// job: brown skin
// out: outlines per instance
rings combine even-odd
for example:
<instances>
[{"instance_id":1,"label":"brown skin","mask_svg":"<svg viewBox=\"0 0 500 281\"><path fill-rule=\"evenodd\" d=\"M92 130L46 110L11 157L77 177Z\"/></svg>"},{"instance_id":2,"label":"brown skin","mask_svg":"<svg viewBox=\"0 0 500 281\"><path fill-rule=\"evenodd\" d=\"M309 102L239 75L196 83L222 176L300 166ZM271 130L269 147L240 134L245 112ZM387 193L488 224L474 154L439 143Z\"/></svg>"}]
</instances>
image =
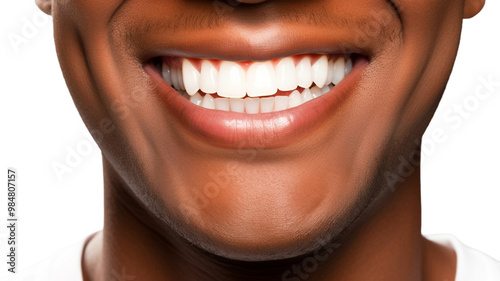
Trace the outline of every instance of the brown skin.
<instances>
[{"instance_id":1,"label":"brown skin","mask_svg":"<svg viewBox=\"0 0 500 281\"><path fill-rule=\"evenodd\" d=\"M266 1L246 1L221 15L216 13L212 1L173 0L169 1L82 1L36 0L39 7L54 17L55 41L63 73L78 110L103 152L105 187L105 221L103 231L89 239L83 261L84 280L98 281L116 279L115 272L122 272L141 280L454 280L456 259L454 251L428 241L420 235L420 178L418 158L412 163L413 172L405 175L393 189L387 186L386 171L397 175L401 157L408 159L419 154L417 144L429 122L440 99L452 68L459 42L462 20L479 13L485 0L395 1L399 16L388 1ZM203 143L173 122L170 113L154 98L159 92L143 69L151 46L203 52L197 45L223 59L240 58L246 53L248 60L278 58L291 48L285 39L275 34L294 34L307 37L314 44L332 36L368 57L370 62L350 95L321 126L299 137L293 144L271 149L260 147L256 150L229 149ZM229 183L198 213L193 191L201 192L213 172L225 178ZM310 256L316 257L317 268L308 272L293 266L303 264ZM213 44L235 40L245 46L244 50L231 49L229 44ZM366 33L372 23L379 24L380 30ZM383 22L373 17L374 12L385 15ZM218 21L201 20L196 23L185 19L214 19ZM131 97L134 102L124 106L126 97ZM319 241L333 242L325 249ZM310 45L302 52L315 53ZM362 29L365 35L356 37Z\"/></svg>"}]
</instances>

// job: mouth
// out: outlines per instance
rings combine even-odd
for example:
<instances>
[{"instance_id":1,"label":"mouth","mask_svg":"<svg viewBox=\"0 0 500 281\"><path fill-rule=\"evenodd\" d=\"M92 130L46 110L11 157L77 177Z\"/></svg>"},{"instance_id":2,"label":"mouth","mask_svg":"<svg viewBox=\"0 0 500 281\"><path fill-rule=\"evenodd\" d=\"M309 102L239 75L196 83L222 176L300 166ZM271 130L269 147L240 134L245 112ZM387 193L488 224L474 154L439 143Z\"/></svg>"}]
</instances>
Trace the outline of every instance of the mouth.
<instances>
[{"instance_id":1,"label":"mouth","mask_svg":"<svg viewBox=\"0 0 500 281\"><path fill-rule=\"evenodd\" d=\"M352 71L354 55L332 55L306 54L259 62L246 61L241 62L174 57L166 57L156 58L155 67L166 82L182 96L193 104L207 109L252 114L275 112L281 111L300 106L328 92L343 80Z\"/></svg>"},{"instance_id":2,"label":"mouth","mask_svg":"<svg viewBox=\"0 0 500 281\"><path fill-rule=\"evenodd\" d=\"M357 54L300 54L263 61L235 61L173 56L159 56L149 60L144 69L156 86L159 97L166 109L176 117L176 125L194 140L220 147L231 148L275 148L293 144L305 133L310 132L335 115L336 109L344 99L349 96L369 59L365 56Z\"/></svg>"}]
</instances>

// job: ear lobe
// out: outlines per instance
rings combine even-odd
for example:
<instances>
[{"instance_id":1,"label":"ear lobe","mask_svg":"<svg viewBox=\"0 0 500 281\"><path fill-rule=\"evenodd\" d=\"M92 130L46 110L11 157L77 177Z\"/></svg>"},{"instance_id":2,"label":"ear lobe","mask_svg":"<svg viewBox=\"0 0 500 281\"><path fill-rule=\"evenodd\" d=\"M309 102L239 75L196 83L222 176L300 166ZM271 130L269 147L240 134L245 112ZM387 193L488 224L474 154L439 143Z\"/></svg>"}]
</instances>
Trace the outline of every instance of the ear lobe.
<instances>
[{"instance_id":1,"label":"ear lobe","mask_svg":"<svg viewBox=\"0 0 500 281\"><path fill-rule=\"evenodd\" d=\"M481 11L485 4L485 0L465 0L464 13L463 17L466 18L471 18L478 14Z\"/></svg>"},{"instance_id":2,"label":"ear lobe","mask_svg":"<svg viewBox=\"0 0 500 281\"><path fill-rule=\"evenodd\" d=\"M36 4L39 8L42 11L48 15L51 15L52 5L52 0L35 0Z\"/></svg>"}]
</instances>

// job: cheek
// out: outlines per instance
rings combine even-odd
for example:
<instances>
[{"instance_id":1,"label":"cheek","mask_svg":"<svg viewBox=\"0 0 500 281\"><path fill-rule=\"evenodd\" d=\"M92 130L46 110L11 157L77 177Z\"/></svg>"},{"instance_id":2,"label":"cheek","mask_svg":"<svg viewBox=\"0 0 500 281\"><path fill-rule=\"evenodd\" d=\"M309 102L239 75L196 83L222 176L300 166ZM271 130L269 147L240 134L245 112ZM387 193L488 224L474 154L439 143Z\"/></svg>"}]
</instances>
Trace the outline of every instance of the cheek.
<instances>
[{"instance_id":1,"label":"cheek","mask_svg":"<svg viewBox=\"0 0 500 281\"><path fill-rule=\"evenodd\" d=\"M415 26L421 30L429 29L436 29L440 27L442 22L447 20L450 16L454 18L461 18L463 14L464 1L452 0L443 0L439 1L431 0L414 0L410 1L400 0L392 0L392 1L399 12L405 28L418 22L422 26Z\"/></svg>"},{"instance_id":2,"label":"cheek","mask_svg":"<svg viewBox=\"0 0 500 281\"><path fill-rule=\"evenodd\" d=\"M61 1L55 0L53 11L55 12L55 16L61 14L69 16L76 25L82 28L87 28L93 26L101 26L105 27L107 23L113 14L125 1L123 0L69 0Z\"/></svg>"}]
</instances>

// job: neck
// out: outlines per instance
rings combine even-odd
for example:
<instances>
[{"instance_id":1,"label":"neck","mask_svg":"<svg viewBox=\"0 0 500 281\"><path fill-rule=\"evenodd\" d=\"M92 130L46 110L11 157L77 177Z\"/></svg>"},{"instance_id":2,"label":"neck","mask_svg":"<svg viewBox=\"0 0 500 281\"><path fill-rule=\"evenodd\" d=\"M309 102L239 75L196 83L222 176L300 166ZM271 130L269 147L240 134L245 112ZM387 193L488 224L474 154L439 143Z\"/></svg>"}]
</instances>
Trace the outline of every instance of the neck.
<instances>
[{"instance_id":1,"label":"neck","mask_svg":"<svg viewBox=\"0 0 500 281\"><path fill-rule=\"evenodd\" d=\"M305 280L317 281L326 280L423 280L426 275L427 264L432 264L426 256L427 249L435 249L420 235L420 174L418 170L394 191L383 199L384 203L374 209L371 216L365 218L338 243L330 242L313 253L292 259L268 262L243 262L224 259L205 252L187 242L171 230L160 227L160 223L130 194L110 165L105 162L105 218L103 231L95 235L86 246L84 257L84 280L100 281L109 280L217 280L221 281L242 280L288 280L292 281Z\"/></svg>"}]
</instances>

